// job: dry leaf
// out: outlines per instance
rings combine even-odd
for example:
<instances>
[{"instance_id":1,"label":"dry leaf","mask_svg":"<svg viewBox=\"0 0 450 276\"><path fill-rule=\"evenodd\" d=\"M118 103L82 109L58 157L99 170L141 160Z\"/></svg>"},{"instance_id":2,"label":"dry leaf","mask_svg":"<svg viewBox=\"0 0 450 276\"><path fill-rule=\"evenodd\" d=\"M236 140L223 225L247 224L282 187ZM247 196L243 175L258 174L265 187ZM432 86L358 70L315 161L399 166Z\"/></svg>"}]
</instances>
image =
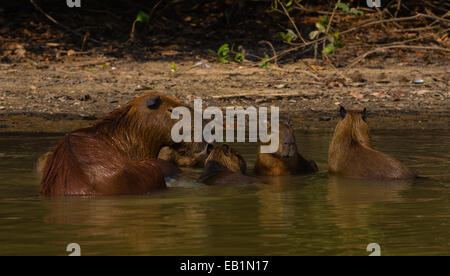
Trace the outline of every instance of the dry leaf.
<instances>
[{"instance_id":1,"label":"dry leaf","mask_svg":"<svg viewBox=\"0 0 450 276\"><path fill-rule=\"evenodd\" d=\"M356 92L353 92L349 94L351 96L355 98L360 99L364 98L364 95L360 93Z\"/></svg>"}]
</instances>

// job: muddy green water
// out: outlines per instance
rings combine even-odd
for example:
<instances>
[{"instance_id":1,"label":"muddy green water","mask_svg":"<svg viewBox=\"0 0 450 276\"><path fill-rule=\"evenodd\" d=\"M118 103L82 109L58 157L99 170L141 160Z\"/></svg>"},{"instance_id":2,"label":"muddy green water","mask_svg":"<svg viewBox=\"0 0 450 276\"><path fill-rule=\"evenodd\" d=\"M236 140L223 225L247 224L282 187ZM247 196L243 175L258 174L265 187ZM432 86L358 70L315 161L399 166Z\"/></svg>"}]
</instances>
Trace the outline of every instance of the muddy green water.
<instances>
[{"instance_id":1,"label":"muddy green water","mask_svg":"<svg viewBox=\"0 0 450 276\"><path fill-rule=\"evenodd\" d=\"M272 185L238 185L227 187L209 187L181 182L172 183L173 188L147 196L43 199L39 195L39 179L32 170L37 157L56 143L58 137L0 136L0 255L67 255L66 246L72 242L80 243L82 255L341 255L368 255L366 248L369 243L380 243L382 255L450 255L449 219L450 221L450 132L428 132L406 131L399 133L374 133L373 138L376 148L394 155L427 179L422 179L411 182L374 182L329 178L327 174L327 151L331 134L297 134L298 143L303 155L316 160L321 170L317 175L265 179ZM235 145L252 167L255 160L256 145Z\"/></svg>"}]
</instances>

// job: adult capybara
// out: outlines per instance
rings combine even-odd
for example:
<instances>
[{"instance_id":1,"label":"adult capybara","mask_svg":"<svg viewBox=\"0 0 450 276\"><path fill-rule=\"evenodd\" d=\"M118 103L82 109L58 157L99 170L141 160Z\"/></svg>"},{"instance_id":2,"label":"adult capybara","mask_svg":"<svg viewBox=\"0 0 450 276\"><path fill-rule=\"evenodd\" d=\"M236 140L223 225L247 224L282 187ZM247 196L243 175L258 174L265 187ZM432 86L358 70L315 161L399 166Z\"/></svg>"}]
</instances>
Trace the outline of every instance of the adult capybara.
<instances>
[{"instance_id":1,"label":"adult capybara","mask_svg":"<svg viewBox=\"0 0 450 276\"><path fill-rule=\"evenodd\" d=\"M48 157L42 173L41 194L47 196L99 195L142 194L166 187L164 180L163 170L165 166L159 161L155 160L162 147L174 145L171 136L171 128L176 122L171 119L171 112L176 107L184 105L168 97L154 93L148 93L133 100L121 108L111 113L92 126L71 132L61 139L56 147Z\"/></svg>"},{"instance_id":2,"label":"adult capybara","mask_svg":"<svg viewBox=\"0 0 450 276\"><path fill-rule=\"evenodd\" d=\"M227 145L224 145L213 148L205 162L205 168L203 173L200 177L199 181L205 184L210 185L242 184L256 183L260 180L245 175L247 168L246 162L242 156Z\"/></svg>"},{"instance_id":3,"label":"adult capybara","mask_svg":"<svg viewBox=\"0 0 450 276\"><path fill-rule=\"evenodd\" d=\"M280 122L279 127L279 144L278 151L271 154L265 153L261 153L261 146L259 147L257 160L255 166L255 172L260 175L274 176L289 175L303 174L317 172L318 168L315 162L311 160L306 160L298 151L294 131L287 124Z\"/></svg>"},{"instance_id":4,"label":"adult capybara","mask_svg":"<svg viewBox=\"0 0 450 276\"><path fill-rule=\"evenodd\" d=\"M347 177L359 178L382 179L412 179L417 176L408 168L399 161L388 155L372 149L368 126L366 122L367 116L367 110L359 111L346 110L343 106L340 110L341 119L336 128L329 150L329 172L335 174Z\"/></svg>"}]
</instances>

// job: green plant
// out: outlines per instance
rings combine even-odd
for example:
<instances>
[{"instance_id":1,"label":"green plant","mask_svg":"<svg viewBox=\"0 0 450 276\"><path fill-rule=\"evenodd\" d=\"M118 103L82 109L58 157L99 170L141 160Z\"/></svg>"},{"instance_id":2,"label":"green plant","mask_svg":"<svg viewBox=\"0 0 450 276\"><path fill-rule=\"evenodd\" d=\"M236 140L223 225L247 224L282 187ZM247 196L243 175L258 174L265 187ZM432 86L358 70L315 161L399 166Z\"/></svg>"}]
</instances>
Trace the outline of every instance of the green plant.
<instances>
[{"instance_id":1,"label":"green plant","mask_svg":"<svg viewBox=\"0 0 450 276\"><path fill-rule=\"evenodd\" d=\"M316 30L309 33L309 38L312 40L318 39L322 35L326 36L327 40L324 44L322 51L322 56L327 56L333 53L337 49L335 48L340 48L344 47L344 43L340 40L339 31L332 33L329 32L332 22L329 21L327 16L321 16L317 22L315 26ZM351 8L346 4L341 2L335 3L335 10L340 9L345 12L357 15L363 15L363 12L353 8L349 9ZM317 44L315 45L316 49L317 49Z\"/></svg>"},{"instance_id":2,"label":"green plant","mask_svg":"<svg viewBox=\"0 0 450 276\"><path fill-rule=\"evenodd\" d=\"M281 36L283 40L289 43L296 40L297 39L297 35L290 29L287 29L286 32L280 32L280 36Z\"/></svg>"},{"instance_id":3,"label":"green plant","mask_svg":"<svg viewBox=\"0 0 450 276\"><path fill-rule=\"evenodd\" d=\"M364 15L364 12L353 8L350 9L348 5L344 3L340 2L337 2L335 6L336 8L341 9L346 12L349 13L351 13L357 15Z\"/></svg>"},{"instance_id":4,"label":"green plant","mask_svg":"<svg viewBox=\"0 0 450 276\"><path fill-rule=\"evenodd\" d=\"M243 62L245 58L245 54L243 53L237 53L234 58L234 61L238 63L242 63Z\"/></svg>"},{"instance_id":5,"label":"green plant","mask_svg":"<svg viewBox=\"0 0 450 276\"><path fill-rule=\"evenodd\" d=\"M293 9L292 5L294 1L292 0L274 0L272 4L272 9L274 10L278 10L279 3L284 6L287 10L287 11L291 11Z\"/></svg>"},{"instance_id":6,"label":"green plant","mask_svg":"<svg viewBox=\"0 0 450 276\"><path fill-rule=\"evenodd\" d=\"M217 54L217 56L219 60L219 62L224 63L228 63L229 61L229 55L230 51L229 44L224 44L218 49Z\"/></svg>"},{"instance_id":7,"label":"green plant","mask_svg":"<svg viewBox=\"0 0 450 276\"><path fill-rule=\"evenodd\" d=\"M216 54L219 62L223 63L227 63L231 60L230 54L234 53L235 54L233 58L234 61L238 63L242 63L245 59L245 53L241 52L237 52L237 53L233 51L233 48L230 49L229 44L223 44L215 53L213 50L209 50L209 52L214 53Z\"/></svg>"},{"instance_id":8,"label":"green plant","mask_svg":"<svg viewBox=\"0 0 450 276\"><path fill-rule=\"evenodd\" d=\"M268 55L267 55L262 59L261 60L261 68L265 69L269 69L270 67L270 63Z\"/></svg>"},{"instance_id":9,"label":"green plant","mask_svg":"<svg viewBox=\"0 0 450 276\"><path fill-rule=\"evenodd\" d=\"M170 68L173 73L176 73L177 71L177 67L174 61L172 61L170 65Z\"/></svg>"},{"instance_id":10,"label":"green plant","mask_svg":"<svg viewBox=\"0 0 450 276\"><path fill-rule=\"evenodd\" d=\"M139 12L134 22L133 21L132 29L130 34L130 38L133 39L134 39L135 27L137 22L148 23L149 23L150 17L147 13L143 11L139 11Z\"/></svg>"}]
</instances>

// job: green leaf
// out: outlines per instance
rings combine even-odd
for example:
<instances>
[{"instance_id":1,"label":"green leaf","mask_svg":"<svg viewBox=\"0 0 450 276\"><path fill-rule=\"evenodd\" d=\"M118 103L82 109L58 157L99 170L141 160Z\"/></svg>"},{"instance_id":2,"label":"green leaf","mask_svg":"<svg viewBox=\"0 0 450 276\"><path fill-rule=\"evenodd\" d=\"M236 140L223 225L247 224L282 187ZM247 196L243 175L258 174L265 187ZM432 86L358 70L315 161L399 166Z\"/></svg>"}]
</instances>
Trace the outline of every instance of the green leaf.
<instances>
[{"instance_id":1,"label":"green leaf","mask_svg":"<svg viewBox=\"0 0 450 276\"><path fill-rule=\"evenodd\" d=\"M339 40L339 32L335 32L337 33L331 34L328 35L328 39L331 43L336 44Z\"/></svg>"},{"instance_id":2,"label":"green leaf","mask_svg":"<svg viewBox=\"0 0 450 276\"><path fill-rule=\"evenodd\" d=\"M328 19L329 18L325 15L324 15L320 17L319 18L318 22L322 23L324 25L327 23Z\"/></svg>"},{"instance_id":3,"label":"green leaf","mask_svg":"<svg viewBox=\"0 0 450 276\"><path fill-rule=\"evenodd\" d=\"M223 44L219 49L217 53L219 56L224 57L228 56L228 55L230 51L229 44Z\"/></svg>"},{"instance_id":4,"label":"green leaf","mask_svg":"<svg viewBox=\"0 0 450 276\"><path fill-rule=\"evenodd\" d=\"M174 61L172 61L170 65L171 70L174 72L178 71L177 70L177 67Z\"/></svg>"},{"instance_id":5,"label":"green leaf","mask_svg":"<svg viewBox=\"0 0 450 276\"><path fill-rule=\"evenodd\" d=\"M150 17L147 13L143 11L139 11L139 12L135 21L137 22L141 22L148 23L150 19Z\"/></svg>"},{"instance_id":6,"label":"green leaf","mask_svg":"<svg viewBox=\"0 0 450 276\"><path fill-rule=\"evenodd\" d=\"M261 60L261 67L264 69L269 69L270 65L269 58L267 55Z\"/></svg>"},{"instance_id":7,"label":"green leaf","mask_svg":"<svg viewBox=\"0 0 450 276\"><path fill-rule=\"evenodd\" d=\"M292 41L297 39L297 36L292 30L288 29L287 28L286 33L282 32L280 34L283 39L284 40L288 42L289 44Z\"/></svg>"},{"instance_id":8,"label":"green leaf","mask_svg":"<svg viewBox=\"0 0 450 276\"><path fill-rule=\"evenodd\" d=\"M235 62L242 63L240 62L244 61L245 57L245 54L243 53L237 53L234 58Z\"/></svg>"},{"instance_id":9,"label":"green leaf","mask_svg":"<svg viewBox=\"0 0 450 276\"><path fill-rule=\"evenodd\" d=\"M334 52L335 48L334 44L329 44L323 49L322 53L324 56L328 55Z\"/></svg>"},{"instance_id":10,"label":"green leaf","mask_svg":"<svg viewBox=\"0 0 450 276\"><path fill-rule=\"evenodd\" d=\"M339 8L345 11L345 12L349 12L350 10L349 6L347 4L343 3L336 3L336 8Z\"/></svg>"},{"instance_id":11,"label":"green leaf","mask_svg":"<svg viewBox=\"0 0 450 276\"><path fill-rule=\"evenodd\" d=\"M318 32L325 33L326 31L326 29L323 23L319 21L319 22L316 23L316 28L320 31Z\"/></svg>"},{"instance_id":12,"label":"green leaf","mask_svg":"<svg viewBox=\"0 0 450 276\"><path fill-rule=\"evenodd\" d=\"M358 15L364 15L364 12L356 9L354 8L353 8L349 11L353 14Z\"/></svg>"},{"instance_id":13,"label":"green leaf","mask_svg":"<svg viewBox=\"0 0 450 276\"><path fill-rule=\"evenodd\" d=\"M316 39L319 35L319 31L313 31L309 33L309 38L312 40Z\"/></svg>"},{"instance_id":14,"label":"green leaf","mask_svg":"<svg viewBox=\"0 0 450 276\"><path fill-rule=\"evenodd\" d=\"M224 57L219 57L219 62L222 63L228 63L228 59Z\"/></svg>"},{"instance_id":15,"label":"green leaf","mask_svg":"<svg viewBox=\"0 0 450 276\"><path fill-rule=\"evenodd\" d=\"M217 54L219 61L219 62L224 63L228 63L230 50L229 45L230 44L224 44L218 49Z\"/></svg>"},{"instance_id":16,"label":"green leaf","mask_svg":"<svg viewBox=\"0 0 450 276\"><path fill-rule=\"evenodd\" d=\"M274 0L273 5L272 3L272 7L274 10L278 10L278 0Z\"/></svg>"}]
</instances>

